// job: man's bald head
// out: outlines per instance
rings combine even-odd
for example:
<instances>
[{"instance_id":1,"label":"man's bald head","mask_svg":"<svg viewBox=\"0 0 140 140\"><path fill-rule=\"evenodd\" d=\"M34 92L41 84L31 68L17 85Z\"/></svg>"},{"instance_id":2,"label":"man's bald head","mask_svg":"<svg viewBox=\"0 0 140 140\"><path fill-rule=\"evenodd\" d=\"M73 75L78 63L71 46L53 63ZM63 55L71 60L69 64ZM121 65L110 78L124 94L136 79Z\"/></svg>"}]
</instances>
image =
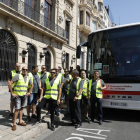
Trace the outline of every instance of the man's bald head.
<instances>
[{"instance_id":1,"label":"man's bald head","mask_svg":"<svg viewBox=\"0 0 140 140\"><path fill-rule=\"evenodd\" d=\"M18 63L15 64L15 69L16 71L20 71L20 64Z\"/></svg>"}]
</instances>

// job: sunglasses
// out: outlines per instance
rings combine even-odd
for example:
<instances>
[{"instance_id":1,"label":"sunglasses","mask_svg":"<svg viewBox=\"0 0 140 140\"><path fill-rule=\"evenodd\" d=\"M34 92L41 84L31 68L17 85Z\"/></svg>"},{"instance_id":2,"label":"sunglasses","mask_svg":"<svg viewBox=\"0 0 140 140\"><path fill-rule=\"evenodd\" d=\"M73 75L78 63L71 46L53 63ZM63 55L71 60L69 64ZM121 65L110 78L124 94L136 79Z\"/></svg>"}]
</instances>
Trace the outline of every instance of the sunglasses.
<instances>
[{"instance_id":1,"label":"sunglasses","mask_svg":"<svg viewBox=\"0 0 140 140\"><path fill-rule=\"evenodd\" d=\"M55 72L50 72L51 74L55 74Z\"/></svg>"},{"instance_id":2,"label":"sunglasses","mask_svg":"<svg viewBox=\"0 0 140 140\"><path fill-rule=\"evenodd\" d=\"M21 69L24 71L28 71L28 69Z\"/></svg>"},{"instance_id":3,"label":"sunglasses","mask_svg":"<svg viewBox=\"0 0 140 140\"><path fill-rule=\"evenodd\" d=\"M68 71L63 71L66 72L70 72Z\"/></svg>"},{"instance_id":4,"label":"sunglasses","mask_svg":"<svg viewBox=\"0 0 140 140\"><path fill-rule=\"evenodd\" d=\"M47 69L45 68L40 68L43 69Z\"/></svg>"}]
</instances>

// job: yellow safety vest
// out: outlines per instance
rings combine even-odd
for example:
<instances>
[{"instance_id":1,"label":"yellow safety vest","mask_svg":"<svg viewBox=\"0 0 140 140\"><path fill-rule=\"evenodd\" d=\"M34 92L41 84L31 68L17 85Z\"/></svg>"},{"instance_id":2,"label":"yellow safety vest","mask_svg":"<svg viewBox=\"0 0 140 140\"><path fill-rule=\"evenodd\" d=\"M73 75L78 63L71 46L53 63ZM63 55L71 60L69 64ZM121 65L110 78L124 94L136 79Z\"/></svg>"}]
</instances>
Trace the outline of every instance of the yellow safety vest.
<instances>
[{"instance_id":1,"label":"yellow safety vest","mask_svg":"<svg viewBox=\"0 0 140 140\"><path fill-rule=\"evenodd\" d=\"M11 72L12 74L12 78L16 75L21 73L21 70L20 73L16 73L16 70L12 70ZM13 83L12 85L12 89L14 87L15 83Z\"/></svg>"},{"instance_id":2,"label":"yellow safety vest","mask_svg":"<svg viewBox=\"0 0 140 140\"><path fill-rule=\"evenodd\" d=\"M49 79L48 77L45 81L46 84L46 88L44 98L48 99L52 99L57 100L58 98L58 90L59 80L57 77L55 80L52 86L52 88L49 81Z\"/></svg>"},{"instance_id":3,"label":"yellow safety vest","mask_svg":"<svg viewBox=\"0 0 140 140\"><path fill-rule=\"evenodd\" d=\"M19 74L19 78L17 82L14 83L16 83L13 90L13 93L17 95L22 96L26 95L28 87L28 85L30 78L27 76L26 84L23 77L23 75Z\"/></svg>"},{"instance_id":4,"label":"yellow safety vest","mask_svg":"<svg viewBox=\"0 0 140 140\"><path fill-rule=\"evenodd\" d=\"M60 72L57 77L60 81L61 84L62 80L61 82L62 79L62 74Z\"/></svg>"},{"instance_id":5,"label":"yellow safety vest","mask_svg":"<svg viewBox=\"0 0 140 140\"><path fill-rule=\"evenodd\" d=\"M101 87L101 80L100 78L97 82L96 87L96 97L98 98L102 98L103 95L101 90L97 89L100 87ZM89 96L91 96L91 90L92 80L89 80Z\"/></svg>"},{"instance_id":6,"label":"yellow safety vest","mask_svg":"<svg viewBox=\"0 0 140 140\"><path fill-rule=\"evenodd\" d=\"M78 94L79 90L79 85L82 79L80 77L77 82L76 89L76 94ZM67 92L67 96L68 94L69 96L70 86L73 80L73 77L70 82L69 87ZM82 97L82 94L80 94L78 98L79 99L83 98Z\"/></svg>"},{"instance_id":7,"label":"yellow safety vest","mask_svg":"<svg viewBox=\"0 0 140 140\"><path fill-rule=\"evenodd\" d=\"M87 79L84 79L83 82L83 87L82 94L83 96L87 96L87 87L88 83Z\"/></svg>"}]
</instances>

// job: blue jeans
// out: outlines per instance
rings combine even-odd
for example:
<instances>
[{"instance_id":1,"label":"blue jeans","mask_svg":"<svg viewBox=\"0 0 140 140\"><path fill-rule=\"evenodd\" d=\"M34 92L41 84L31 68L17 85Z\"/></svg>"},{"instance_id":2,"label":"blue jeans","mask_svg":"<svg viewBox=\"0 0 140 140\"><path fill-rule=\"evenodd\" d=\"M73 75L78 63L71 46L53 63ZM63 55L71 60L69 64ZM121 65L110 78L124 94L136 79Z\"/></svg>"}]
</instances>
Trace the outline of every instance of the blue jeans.
<instances>
[{"instance_id":1,"label":"blue jeans","mask_svg":"<svg viewBox=\"0 0 140 140\"><path fill-rule=\"evenodd\" d=\"M38 93L31 93L31 96L28 97L28 101L27 105L30 106L33 104L34 105L36 105L39 95L38 97Z\"/></svg>"},{"instance_id":2,"label":"blue jeans","mask_svg":"<svg viewBox=\"0 0 140 140\"><path fill-rule=\"evenodd\" d=\"M102 98L97 98L93 96L92 95L90 99L91 105L91 120L94 120L95 116L95 104L97 101L97 105L98 117L99 120L102 120L103 113L102 108Z\"/></svg>"}]
</instances>

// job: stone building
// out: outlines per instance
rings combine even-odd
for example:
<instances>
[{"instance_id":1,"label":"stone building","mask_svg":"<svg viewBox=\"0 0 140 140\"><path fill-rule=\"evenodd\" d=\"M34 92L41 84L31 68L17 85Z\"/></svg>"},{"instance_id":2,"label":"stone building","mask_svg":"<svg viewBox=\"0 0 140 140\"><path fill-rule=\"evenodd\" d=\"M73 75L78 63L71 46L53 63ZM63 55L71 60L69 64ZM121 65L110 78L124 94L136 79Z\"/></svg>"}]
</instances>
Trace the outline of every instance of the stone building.
<instances>
[{"instance_id":1,"label":"stone building","mask_svg":"<svg viewBox=\"0 0 140 140\"><path fill-rule=\"evenodd\" d=\"M82 43L87 41L88 34L97 30L110 27L112 26L112 23L109 16L107 7L104 7L104 0L78 0L77 3L78 6L77 11L78 15L77 20L77 45L81 44ZM86 56L87 51L86 48L82 47L81 50L81 55L80 59L77 59L77 64L80 65L81 68L86 69L87 55Z\"/></svg>"},{"instance_id":2,"label":"stone building","mask_svg":"<svg viewBox=\"0 0 140 140\"><path fill-rule=\"evenodd\" d=\"M77 19L76 7L77 5L75 0L0 0L0 60L0 86L7 85L7 81L10 71L14 69L15 63L18 62L23 66L28 66L28 69L30 72L33 65L38 65L40 71L41 65L47 65L47 71L56 66L62 66L69 68L70 65L76 66L75 56L76 50L77 41L76 34L77 33L76 26L76 17Z\"/></svg>"}]
</instances>

